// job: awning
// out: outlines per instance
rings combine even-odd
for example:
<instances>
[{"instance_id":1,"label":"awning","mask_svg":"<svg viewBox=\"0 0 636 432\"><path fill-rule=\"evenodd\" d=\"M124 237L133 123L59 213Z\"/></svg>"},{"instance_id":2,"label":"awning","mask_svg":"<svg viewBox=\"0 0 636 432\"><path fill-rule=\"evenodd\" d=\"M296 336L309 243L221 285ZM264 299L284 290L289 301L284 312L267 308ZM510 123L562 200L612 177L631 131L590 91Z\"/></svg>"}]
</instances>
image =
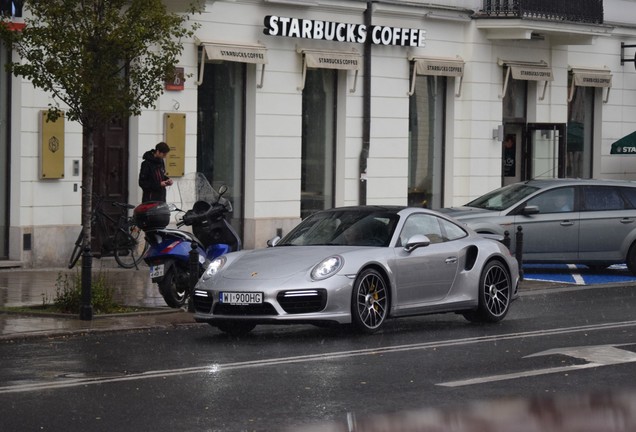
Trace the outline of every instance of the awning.
<instances>
[{"instance_id":1,"label":"awning","mask_svg":"<svg viewBox=\"0 0 636 432\"><path fill-rule=\"evenodd\" d=\"M461 89L463 80L464 68L465 63L460 57L454 58L417 57L419 56L409 55L409 61L414 61L413 69L413 73L411 81L410 89L408 93L409 96L414 93L415 81L416 75L425 75L442 76L459 77L459 88L455 94L458 98L461 93Z\"/></svg>"},{"instance_id":2,"label":"awning","mask_svg":"<svg viewBox=\"0 0 636 432\"><path fill-rule=\"evenodd\" d=\"M529 66L509 65L509 71L511 71L512 77L513 79L535 81L551 81L554 79L553 77L551 68L545 67L533 67Z\"/></svg>"},{"instance_id":3,"label":"awning","mask_svg":"<svg viewBox=\"0 0 636 432\"><path fill-rule=\"evenodd\" d=\"M303 56L303 63L302 84L298 89L302 91L304 88L307 68L316 68L346 70L355 70L354 84L350 92L355 92L358 73L362 65L361 55L356 50L348 51L327 51L302 48L298 48L297 52Z\"/></svg>"},{"instance_id":4,"label":"awning","mask_svg":"<svg viewBox=\"0 0 636 432\"><path fill-rule=\"evenodd\" d=\"M260 83L256 86L260 89L263 85L265 64L267 64L267 49L264 45L208 41L198 41L198 44L202 46L199 77L198 85L202 84L205 61L206 56L207 60L216 61L229 61L253 64L258 64L262 65L261 76Z\"/></svg>"},{"instance_id":5,"label":"awning","mask_svg":"<svg viewBox=\"0 0 636 432\"><path fill-rule=\"evenodd\" d=\"M569 67L572 74L572 80L568 97L568 102L572 101L576 85L577 86L584 87L594 87L607 88L607 92L603 102L607 104L612 84L612 75L610 70L606 67L595 69L591 68L573 67Z\"/></svg>"},{"instance_id":6,"label":"awning","mask_svg":"<svg viewBox=\"0 0 636 432\"><path fill-rule=\"evenodd\" d=\"M544 100L548 82L553 81L554 79L552 70L545 61L535 62L512 61L499 59L497 64L506 67L506 72L501 98L505 97L509 79L512 74L512 79L531 81L544 81L544 87L543 92L539 100Z\"/></svg>"},{"instance_id":7,"label":"awning","mask_svg":"<svg viewBox=\"0 0 636 432\"><path fill-rule=\"evenodd\" d=\"M610 154L627 155L632 155L636 156L636 132L632 132L632 133L620 139L612 144Z\"/></svg>"},{"instance_id":8,"label":"awning","mask_svg":"<svg viewBox=\"0 0 636 432\"><path fill-rule=\"evenodd\" d=\"M267 64L267 49L261 45L245 45L233 44L211 43L204 43L202 45L209 60L242 62L246 63L263 64Z\"/></svg>"}]
</instances>

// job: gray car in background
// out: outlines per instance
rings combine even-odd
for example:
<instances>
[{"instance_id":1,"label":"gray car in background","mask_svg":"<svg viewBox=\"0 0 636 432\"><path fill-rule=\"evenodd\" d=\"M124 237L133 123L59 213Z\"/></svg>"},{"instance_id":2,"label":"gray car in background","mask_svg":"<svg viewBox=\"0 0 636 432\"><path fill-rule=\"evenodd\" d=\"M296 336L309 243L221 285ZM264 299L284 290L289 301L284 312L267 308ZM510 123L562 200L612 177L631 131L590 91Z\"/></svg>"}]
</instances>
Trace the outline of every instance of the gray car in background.
<instances>
[{"instance_id":1,"label":"gray car in background","mask_svg":"<svg viewBox=\"0 0 636 432\"><path fill-rule=\"evenodd\" d=\"M440 211L466 224L479 233L503 234L508 230L511 240L511 250L516 251L515 238L518 227L522 227L523 239L522 257L524 263L560 263L581 264L601 268L620 263L626 263L631 273L636 274L636 182L614 180L569 179L537 179L505 186L488 193L460 207L445 208Z\"/></svg>"}]
</instances>

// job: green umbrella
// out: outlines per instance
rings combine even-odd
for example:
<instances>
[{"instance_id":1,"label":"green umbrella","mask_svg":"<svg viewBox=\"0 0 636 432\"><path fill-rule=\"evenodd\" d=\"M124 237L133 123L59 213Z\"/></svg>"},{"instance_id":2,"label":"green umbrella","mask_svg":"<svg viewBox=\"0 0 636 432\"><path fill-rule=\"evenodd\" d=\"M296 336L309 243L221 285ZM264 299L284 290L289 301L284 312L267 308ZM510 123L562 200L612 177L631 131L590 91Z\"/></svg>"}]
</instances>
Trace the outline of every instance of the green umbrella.
<instances>
[{"instance_id":1,"label":"green umbrella","mask_svg":"<svg viewBox=\"0 0 636 432\"><path fill-rule=\"evenodd\" d=\"M632 133L618 140L612 144L610 154L619 154L636 155L636 132L632 132Z\"/></svg>"}]
</instances>

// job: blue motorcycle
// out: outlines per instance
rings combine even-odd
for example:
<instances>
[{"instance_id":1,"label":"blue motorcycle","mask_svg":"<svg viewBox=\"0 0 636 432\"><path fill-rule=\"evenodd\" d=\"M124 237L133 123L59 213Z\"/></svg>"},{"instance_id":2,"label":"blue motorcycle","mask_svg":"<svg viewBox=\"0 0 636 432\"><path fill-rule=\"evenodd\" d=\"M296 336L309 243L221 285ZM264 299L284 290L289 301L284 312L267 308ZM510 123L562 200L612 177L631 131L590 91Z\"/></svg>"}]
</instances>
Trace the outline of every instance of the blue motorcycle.
<instances>
[{"instance_id":1,"label":"blue motorcycle","mask_svg":"<svg viewBox=\"0 0 636 432\"><path fill-rule=\"evenodd\" d=\"M187 301L191 286L191 270L190 257L193 243L195 243L199 262L197 279L201 276L211 261L222 254L242 249L241 240L226 218L232 211L232 204L223 196L227 191L227 186L221 186L218 191L214 190L205 177L200 173L188 175L176 182L183 204L193 199L192 209L185 211L175 205L158 202L141 203L135 210L134 214L137 224L144 230L146 241L150 246L143 260L150 266L150 275L152 282L157 284L160 292L167 305L174 308L182 307ZM168 228L171 213L176 211L183 216L177 219L177 229ZM191 232L180 228L184 226L191 227ZM185 196L194 197L184 200Z\"/></svg>"}]
</instances>

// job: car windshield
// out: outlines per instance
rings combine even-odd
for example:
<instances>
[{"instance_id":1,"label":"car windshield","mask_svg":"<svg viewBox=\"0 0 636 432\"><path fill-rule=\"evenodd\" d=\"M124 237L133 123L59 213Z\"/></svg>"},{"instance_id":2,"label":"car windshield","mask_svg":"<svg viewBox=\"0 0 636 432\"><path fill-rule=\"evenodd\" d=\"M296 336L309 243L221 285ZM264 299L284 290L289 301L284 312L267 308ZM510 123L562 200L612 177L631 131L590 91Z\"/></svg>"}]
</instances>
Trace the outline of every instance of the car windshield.
<instances>
[{"instance_id":1,"label":"car windshield","mask_svg":"<svg viewBox=\"0 0 636 432\"><path fill-rule=\"evenodd\" d=\"M539 190L538 187L529 185L524 183L516 183L494 190L466 204L465 206L479 208L489 210L500 211L509 208L528 196Z\"/></svg>"},{"instance_id":2,"label":"car windshield","mask_svg":"<svg viewBox=\"0 0 636 432\"><path fill-rule=\"evenodd\" d=\"M383 211L368 211L346 210L344 211L327 211L314 214L304 220L278 243L277 246L307 246L324 245L369 246L384 247L388 246L399 217L394 213Z\"/></svg>"}]
</instances>

